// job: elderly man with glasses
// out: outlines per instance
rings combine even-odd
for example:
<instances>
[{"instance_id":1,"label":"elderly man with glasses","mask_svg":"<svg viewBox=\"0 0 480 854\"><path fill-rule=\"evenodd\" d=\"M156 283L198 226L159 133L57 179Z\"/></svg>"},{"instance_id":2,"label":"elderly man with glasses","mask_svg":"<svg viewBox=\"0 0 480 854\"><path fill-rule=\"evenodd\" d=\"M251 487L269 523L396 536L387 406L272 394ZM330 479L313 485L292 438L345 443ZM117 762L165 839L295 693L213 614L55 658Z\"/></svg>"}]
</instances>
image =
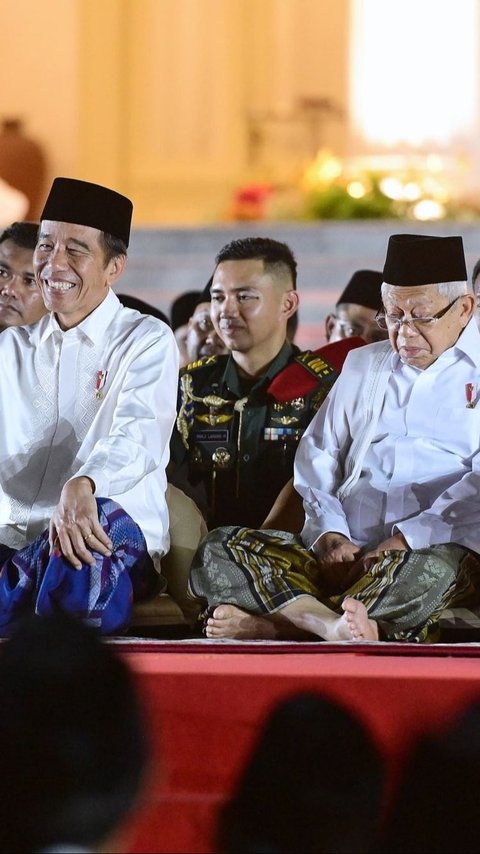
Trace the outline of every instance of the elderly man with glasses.
<instances>
[{"instance_id":1,"label":"elderly man with glasses","mask_svg":"<svg viewBox=\"0 0 480 854\"><path fill-rule=\"evenodd\" d=\"M401 234L390 237L383 274L382 295L384 309L376 315L379 326L388 331L389 341L371 344L350 352L338 381L303 435L296 454L294 483L303 500L306 517L301 535L233 528L209 534L194 561L191 577L191 591L207 600L206 634L210 637L281 637L306 634L330 640L400 640L420 642L438 640L438 618L443 608L480 599L480 334L474 319L475 299L467 278L462 238Z\"/></svg>"}]
</instances>

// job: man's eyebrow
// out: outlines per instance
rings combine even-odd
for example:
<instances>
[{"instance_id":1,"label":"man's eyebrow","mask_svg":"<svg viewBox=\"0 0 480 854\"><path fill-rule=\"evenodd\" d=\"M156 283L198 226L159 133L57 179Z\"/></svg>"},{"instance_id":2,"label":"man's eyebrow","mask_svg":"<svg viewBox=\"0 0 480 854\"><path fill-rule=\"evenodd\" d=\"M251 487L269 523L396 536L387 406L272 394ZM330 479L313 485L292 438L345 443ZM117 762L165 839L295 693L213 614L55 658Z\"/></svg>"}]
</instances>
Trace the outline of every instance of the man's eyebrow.
<instances>
[{"instance_id":1,"label":"man's eyebrow","mask_svg":"<svg viewBox=\"0 0 480 854\"><path fill-rule=\"evenodd\" d=\"M85 242L73 237L69 237L67 243L73 243L83 248L88 251L91 251L91 247ZM43 239L50 238L50 234L43 232L39 234L38 240Z\"/></svg>"},{"instance_id":2,"label":"man's eyebrow","mask_svg":"<svg viewBox=\"0 0 480 854\"><path fill-rule=\"evenodd\" d=\"M245 285L240 285L233 288L232 287L232 291L236 292L250 290L259 290L260 288L255 285L247 284ZM211 286L211 293L215 292L220 293L224 293L224 288L221 284Z\"/></svg>"}]
</instances>

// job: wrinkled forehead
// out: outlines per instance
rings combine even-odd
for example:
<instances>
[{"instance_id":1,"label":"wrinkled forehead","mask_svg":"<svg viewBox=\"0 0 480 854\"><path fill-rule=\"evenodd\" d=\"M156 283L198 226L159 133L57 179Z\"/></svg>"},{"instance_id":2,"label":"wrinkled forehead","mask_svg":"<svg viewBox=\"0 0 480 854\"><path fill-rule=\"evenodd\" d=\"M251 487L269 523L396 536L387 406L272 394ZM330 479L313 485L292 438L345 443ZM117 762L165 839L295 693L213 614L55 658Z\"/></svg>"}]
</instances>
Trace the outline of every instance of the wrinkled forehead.
<instances>
[{"instance_id":1,"label":"wrinkled forehead","mask_svg":"<svg viewBox=\"0 0 480 854\"><path fill-rule=\"evenodd\" d=\"M47 239L63 242L70 240L81 242L91 247L100 245L100 241L102 232L98 229L91 226L53 220L42 220L40 224L38 241Z\"/></svg>"},{"instance_id":2,"label":"wrinkled forehead","mask_svg":"<svg viewBox=\"0 0 480 854\"><path fill-rule=\"evenodd\" d=\"M427 307L434 306L442 302L442 298L439 293L437 284L428 284L430 285L407 286L394 286L390 285L384 289L383 296L384 305L390 309L394 308L409 309L416 306L423 306Z\"/></svg>"}]
</instances>

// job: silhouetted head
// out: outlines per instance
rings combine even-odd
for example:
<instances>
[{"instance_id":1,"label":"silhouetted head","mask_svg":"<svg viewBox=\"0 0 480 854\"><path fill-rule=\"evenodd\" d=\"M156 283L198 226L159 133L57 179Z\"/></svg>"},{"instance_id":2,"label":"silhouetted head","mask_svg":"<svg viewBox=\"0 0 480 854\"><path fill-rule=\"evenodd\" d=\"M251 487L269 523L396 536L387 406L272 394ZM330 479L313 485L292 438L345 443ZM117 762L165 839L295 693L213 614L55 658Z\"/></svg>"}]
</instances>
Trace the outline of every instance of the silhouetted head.
<instances>
[{"instance_id":1,"label":"silhouetted head","mask_svg":"<svg viewBox=\"0 0 480 854\"><path fill-rule=\"evenodd\" d=\"M0 851L29 852L67 843L94 849L113 834L131 808L140 789L146 764L147 748L143 715L129 670L108 644L80 621L62 614L52 616L28 618L0 648L0 829Z\"/></svg>"},{"instance_id":2,"label":"silhouetted head","mask_svg":"<svg viewBox=\"0 0 480 854\"><path fill-rule=\"evenodd\" d=\"M314 693L301 693L279 703L266 721L238 783L232 799L224 813L219 831L218 850L230 854L256 852L309 852L316 854L323 852L367 852L375 836L382 803L384 771L383 763L372 737L357 717L335 702Z\"/></svg>"}]
</instances>

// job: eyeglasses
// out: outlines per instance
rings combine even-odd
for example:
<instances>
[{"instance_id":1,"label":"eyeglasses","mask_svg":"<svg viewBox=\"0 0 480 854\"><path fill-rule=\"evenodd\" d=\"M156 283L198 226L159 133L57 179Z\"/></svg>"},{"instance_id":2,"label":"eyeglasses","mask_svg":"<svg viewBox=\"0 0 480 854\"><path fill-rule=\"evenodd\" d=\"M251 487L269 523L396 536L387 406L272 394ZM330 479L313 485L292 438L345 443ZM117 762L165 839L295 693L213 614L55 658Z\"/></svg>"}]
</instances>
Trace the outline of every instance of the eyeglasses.
<instances>
[{"instance_id":1,"label":"eyeglasses","mask_svg":"<svg viewBox=\"0 0 480 854\"><path fill-rule=\"evenodd\" d=\"M363 331L363 327L351 321L344 320L340 319L334 315L331 316L332 325L334 324L338 332L345 337L361 336Z\"/></svg>"},{"instance_id":2,"label":"eyeglasses","mask_svg":"<svg viewBox=\"0 0 480 854\"><path fill-rule=\"evenodd\" d=\"M405 317L407 316L398 317L381 312L377 312L375 319L378 325L381 329L398 331L403 324L407 325L419 331L431 328L446 314L460 297L458 296L449 304L434 315L426 317Z\"/></svg>"}]
</instances>

